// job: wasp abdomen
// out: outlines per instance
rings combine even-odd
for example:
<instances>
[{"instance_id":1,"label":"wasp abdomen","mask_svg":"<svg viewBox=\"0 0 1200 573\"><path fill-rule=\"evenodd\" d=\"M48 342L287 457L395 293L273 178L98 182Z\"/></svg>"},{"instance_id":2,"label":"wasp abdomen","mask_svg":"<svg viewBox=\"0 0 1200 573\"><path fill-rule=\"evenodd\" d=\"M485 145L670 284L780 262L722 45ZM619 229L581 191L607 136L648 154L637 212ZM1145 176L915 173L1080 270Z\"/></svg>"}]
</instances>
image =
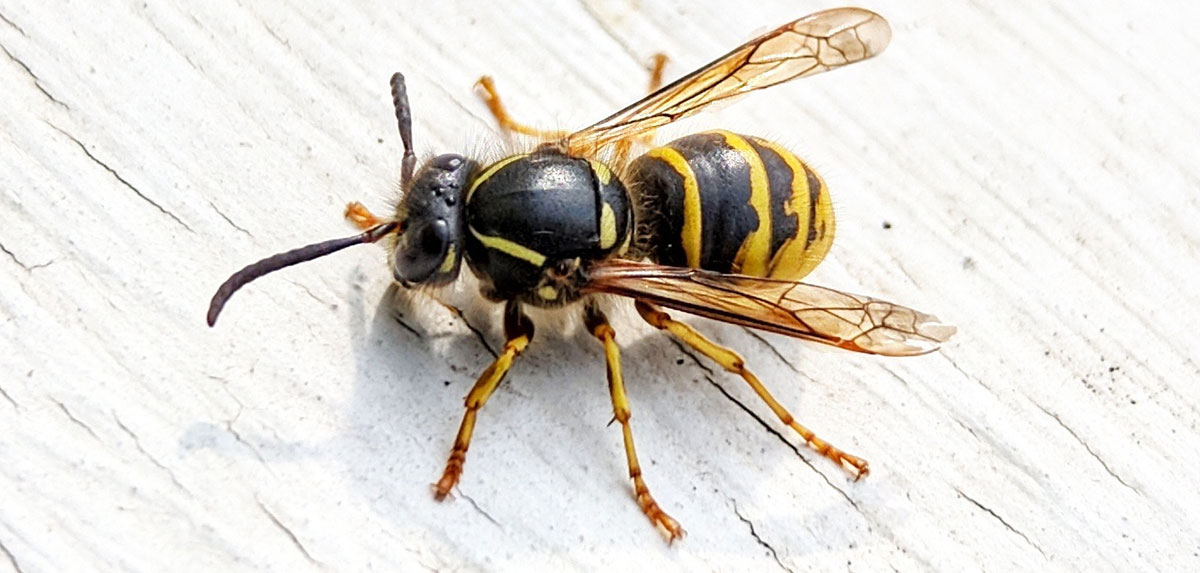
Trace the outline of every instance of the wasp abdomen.
<instances>
[{"instance_id":1,"label":"wasp abdomen","mask_svg":"<svg viewBox=\"0 0 1200 573\"><path fill-rule=\"evenodd\" d=\"M797 280L810 272L826 254L834 236L834 220L830 196L821 177L794 154L769 140L722 131L711 131L683 137L647 153L631 163L629 180L636 197L639 253L661 264L697 268L719 272Z\"/></svg>"}]
</instances>

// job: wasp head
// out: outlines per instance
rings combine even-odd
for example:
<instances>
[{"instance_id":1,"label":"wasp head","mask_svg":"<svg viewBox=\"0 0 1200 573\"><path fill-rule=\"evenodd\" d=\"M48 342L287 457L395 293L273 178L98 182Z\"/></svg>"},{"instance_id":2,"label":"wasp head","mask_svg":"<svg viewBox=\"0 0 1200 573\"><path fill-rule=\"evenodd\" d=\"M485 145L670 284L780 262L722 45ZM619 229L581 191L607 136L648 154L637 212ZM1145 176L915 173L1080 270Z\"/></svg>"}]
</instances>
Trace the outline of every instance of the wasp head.
<instances>
[{"instance_id":1,"label":"wasp head","mask_svg":"<svg viewBox=\"0 0 1200 573\"><path fill-rule=\"evenodd\" d=\"M402 223L392 260L393 273L396 280L407 287L417 284L437 286L453 281L458 275L463 255L464 215L465 192L471 176L478 166L476 162L459 155L445 154L436 157L427 163L416 173L397 208L397 220Z\"/></svg>"}]
</instances>

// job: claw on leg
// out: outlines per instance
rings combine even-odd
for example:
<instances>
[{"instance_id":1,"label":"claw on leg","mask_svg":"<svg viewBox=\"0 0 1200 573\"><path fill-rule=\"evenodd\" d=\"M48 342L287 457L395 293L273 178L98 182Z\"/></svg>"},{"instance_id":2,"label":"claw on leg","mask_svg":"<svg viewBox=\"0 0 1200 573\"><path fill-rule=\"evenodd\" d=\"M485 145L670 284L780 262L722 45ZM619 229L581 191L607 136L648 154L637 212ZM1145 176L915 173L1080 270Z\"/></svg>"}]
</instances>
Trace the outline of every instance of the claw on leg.
<instances>
[{"instance_id":1,"label":"claw on leg","mask_svg":"<svg viewBox=\"0 0 1200 573\"><path fill-rule=\"evenodd\" d=\"M686 533L677 521L662 510L651 494L644 480L635 449L630 422L631 412L624 385L619 356L619 348L615 341L615 332L608 322L604 314L594 307L590 305L585 312L585 320L591 333L604 345L610 391L613 404L614 420L621 424L630 477L633 481L635 498L640 508L653 524L664 532L669 542L683 538Z\"/></svg>"},{"instance_id":2,"label":"claw on leg","mask_svg":"<svg viewBox=\"0 0 1200 573\"><path fill-rule=\"evenodd\" d=\"M754 374L745 367L744 359L734 351L714 343L687 324L674 320L668 314L652 304L639 301L634 304L645 321L657 328L669 332L695 350L715 361L726 370L743 378L783 423L787 425L800 435L814 450L836 462L857 479L869 474L869 465L867 461L843 451L817 436L810 430L796 421L793 415L776 400Z\"/></svg>"},{"instance_id":3,"label":"claw on leg","mask_svg":"<svg viewBox=\"0 0 1200 573\"><path fill-rule=\"evenodd\" d=\"M344 214L345 218L352 222L356 226L361 229L366 230L381 224L383 220L374 214L361 203L356 201L347 204Z\"/></svg>"},{"instance_id":4,"label":"claw on leg","mask_svg":"<svg viewBox=\"0 0 1200 573\"><path fill-rule=\"evenodd\" d=\"M668 56L664 53L655 53L652 57L651 72L648 93L655 93L662 85L663 74L665 67L669 60Z\"/></svg>"}]
</instances>

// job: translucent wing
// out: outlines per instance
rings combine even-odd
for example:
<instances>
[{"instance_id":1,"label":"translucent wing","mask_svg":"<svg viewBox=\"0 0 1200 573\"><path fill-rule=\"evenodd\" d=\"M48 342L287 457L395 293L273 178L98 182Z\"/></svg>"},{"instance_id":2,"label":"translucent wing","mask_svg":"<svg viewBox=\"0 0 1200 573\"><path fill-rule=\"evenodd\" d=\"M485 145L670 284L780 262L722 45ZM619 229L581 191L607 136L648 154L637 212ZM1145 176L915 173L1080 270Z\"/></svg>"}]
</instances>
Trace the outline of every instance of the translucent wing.
<instances>
[{"instance_id":1,"label":"translucent wing","mask_svg":"<svg viewBox=\"0 0 1200 573\"><path fill-rule=\"evenodd\" d=\"M615 261L595 266L590 273L590 281L583 291L617 294L722 321L832 345L859 352L893 356L921 355L935 350L956 331L955 327L942 323L934 316L888 302L804 283L626 261Z\"/></svg>"},{"instance_id":2,"label":"translucent wing","mask_svg":"<svg viewBox=\"0 0 1200 573\"><path fill-rule=\"evenodd\" d=\"M696 113L711 104L798 78L815 74L867 59L881 52L890 41L891 33L888 23L879 14L860 8L837 8L809 15L766 33L594 125L567 136L563 142L571 153L590 153L605 145L629 138Z\"/></svg>"}]
</instances>

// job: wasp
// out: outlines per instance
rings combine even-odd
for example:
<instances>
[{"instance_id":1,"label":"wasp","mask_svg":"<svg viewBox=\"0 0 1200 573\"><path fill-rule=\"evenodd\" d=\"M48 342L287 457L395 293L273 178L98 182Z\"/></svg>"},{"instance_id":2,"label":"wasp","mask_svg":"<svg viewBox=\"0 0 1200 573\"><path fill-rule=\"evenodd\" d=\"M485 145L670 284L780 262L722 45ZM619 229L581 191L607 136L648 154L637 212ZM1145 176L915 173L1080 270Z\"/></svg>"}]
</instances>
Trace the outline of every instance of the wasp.
<instances>
[{"instance_id":1,"label":"wasp","mask_svg":"<svg viewBox=\"0 0 1200 573\"><path fill-rule=\"evenodd\" d=\"M656 129L743 94L865 60L881 52L890 41L891 29L884 18L861 8L838 8L809 15L771 30L668 85L657 88L665 59L657 59L650 95L588 127L571 133L540 131L511 120L489 77L479 80L487 104L504 130L539 137L542 143L531 152L512 155L486 165L460 154L439 154L416 170L406 85L400 73L391 78L391 90L404 151L401 168L401 198L392 216L377 216L355 201L345 215L364 232L355 236L317 243L268 257L233 274L215 293L206 318L211 327L234 291L265 274L355 245L384 241L394 279L405 288L441 287L457 280L465 261L485 298L503 306L504 347L466 395L464 416L443 474L435 486L435 498L444 499L460 479L478 413L534 337L534 326L523 307L578 309L588 330L603 345L614 418L620 425L636 503L671 542L685 530L652 498L636 454L615 331L600 308L600 294L629 297L642 318L744 379L776 415L817 451L859 478L869 473L868 461L837 448L802 425L769 392L736 352L715 343L686 323L674 319L664 308L870 354L905 356L930 353L956 331L933 316L892 303L800 282L828 253L835 228L829 192L822 178L796 155L769 140L720 130L688 135L629 160L633 145L648 141Z\"/></svg>"}]
</instances>

